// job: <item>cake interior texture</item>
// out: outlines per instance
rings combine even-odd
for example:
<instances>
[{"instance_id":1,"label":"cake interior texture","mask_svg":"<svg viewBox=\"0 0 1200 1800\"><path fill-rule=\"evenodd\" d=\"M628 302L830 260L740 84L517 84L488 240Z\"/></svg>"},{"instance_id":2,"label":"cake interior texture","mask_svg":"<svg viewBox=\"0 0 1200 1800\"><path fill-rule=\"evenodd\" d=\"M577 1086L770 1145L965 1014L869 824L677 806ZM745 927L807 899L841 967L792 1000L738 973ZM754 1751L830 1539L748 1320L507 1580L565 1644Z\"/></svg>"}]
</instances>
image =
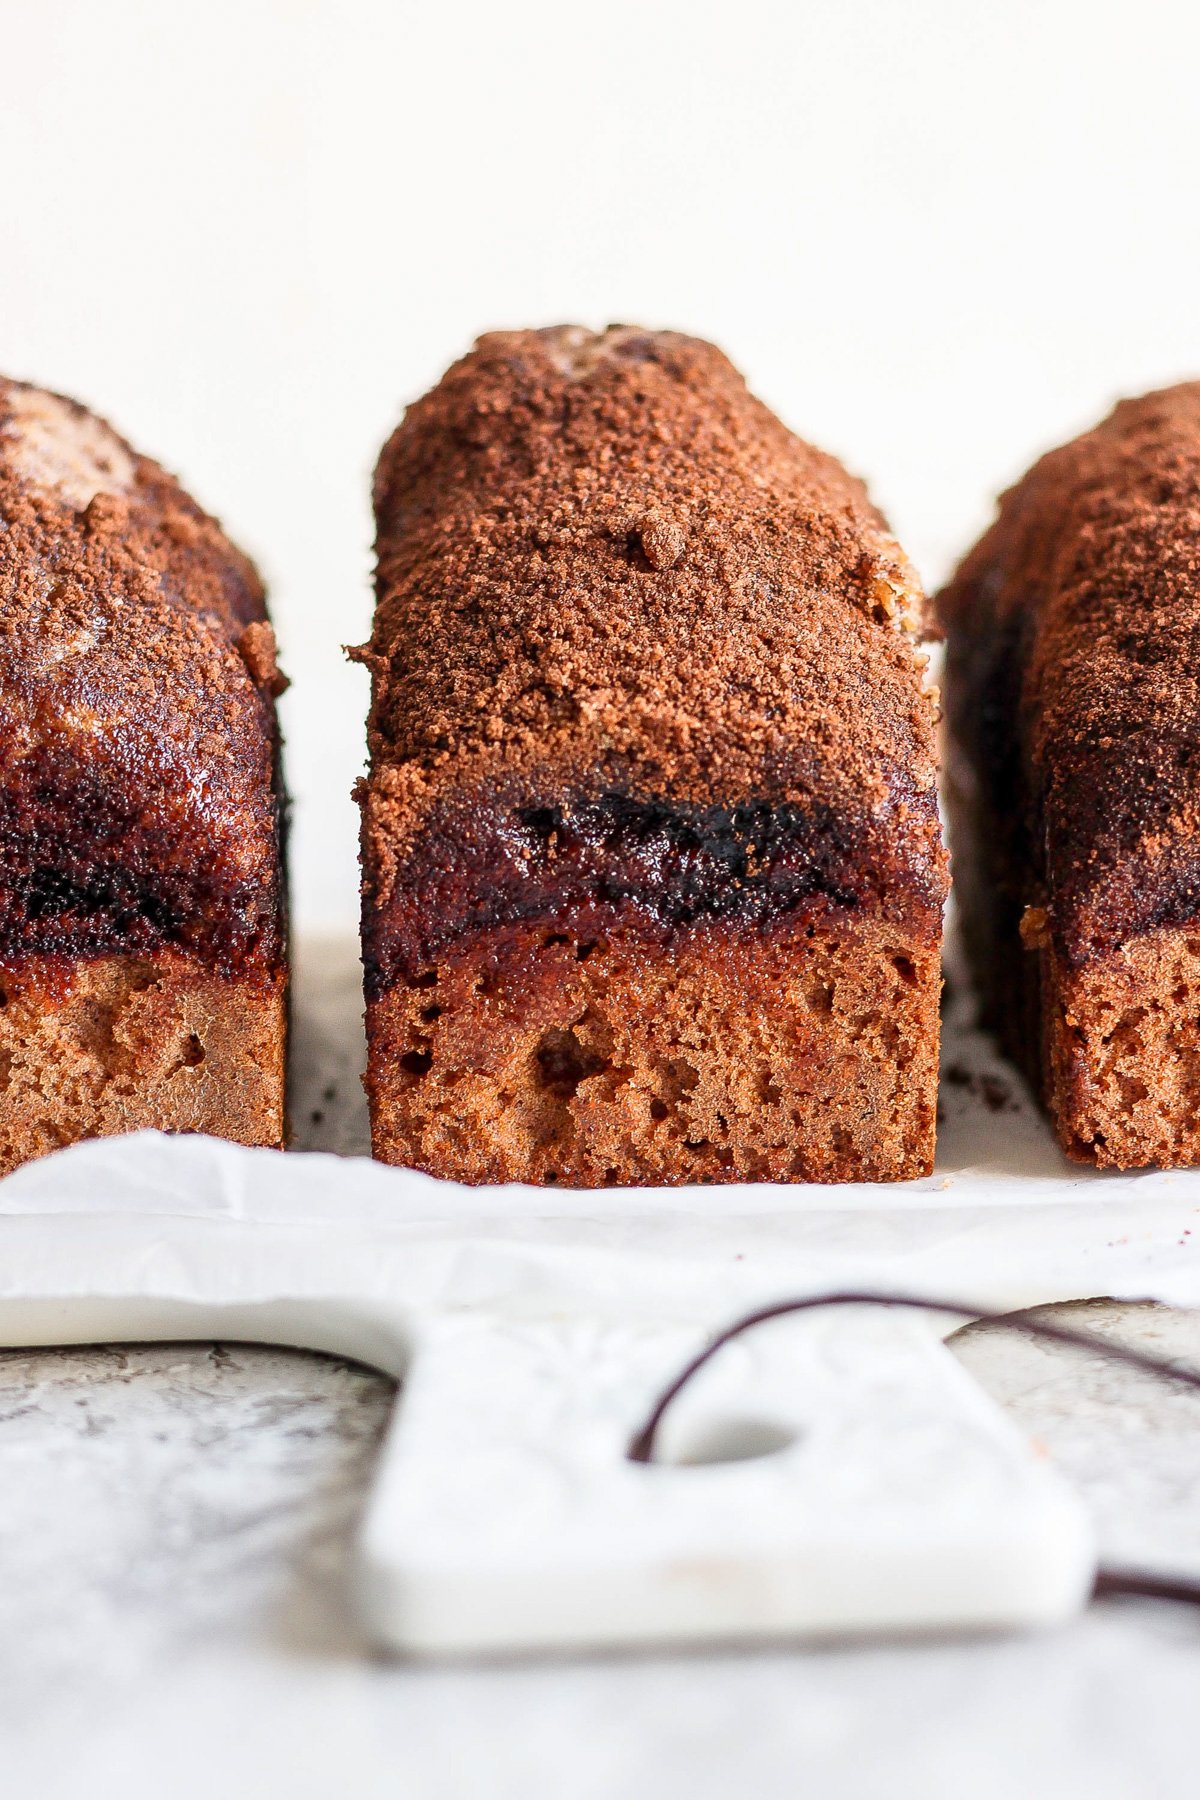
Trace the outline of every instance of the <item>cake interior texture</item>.
<instances>
[{"instance_id":1,"label":"cake interior texture","mask_svg":"<svg viewBox=\"0 0 1200 1800\"><path fill-rule=\"evenodd\" d=\"M1200 384L1191 383L1122 403L1099 427L1043 458L1001 502L997 521L965 560L940 602L947 633L948 795L956 897L986 1018L1041 1095L1065 1152L1076 1161L1123 1168L1200 1164L1200 399Z\"/></svg>"},{"instance_id":2,"label":"cake interior texture","mask_svg":"<svg viewBox=\"0 0 1200 1800\"><path fill-rule=\"evenodd\" d=\"M947 882L935 793L934 699L923 687L918 584L858 481L780 426L714 348L685 337L623 328L492 334L409 413L383 452L377 474L378 600L372 642L360 653L372 672L371 772L362 786L364 968L373 1149L381 1158L466 1182L526 1181L583 1187L700 1182L906 1179L931 1167L935 1125L941 911Z\"/></svg>"},{"instance_id":3,"label":"cake interior texture","mask_svg":"<svg viewBox=\"0 0 1200 1800\"><path fill-rule=\"evenodd\" d=\"M172 478L76 402L18 383L0 380L0 1172L76 1139L144 1128L211 1132L261 1146L283 1141L287 986L282 791L274 700L281 687L262 587L252 566Z\"/></svg>"},{"instance_id":4,"label":"cake interior texture","mask_svg":"<svg viewBox=\"0 0 1200 1800\"><path fill-rule=\"evenodd\" d=\"M97 957L64 975L61 965L32 965L0 979L0 1172L77 1140L153 1128L164 1131L210 1133L250 1145L271 1146L281 1142L286 1024L283 982L265 990L261 982L220 976L188 957L167 954L154 957Z\"/></svg>"},{"instance_id":5,"label":"cake interior texture","mask_svg":"<svg viewBox=\"0 0 1200 1800\"><path fill-rule=\"evenodd\" d=\"M480 1182L505 1180L592 1185L731 1180L826 1181L899 1178L928 1165L933 1150L940 948L898 909L866 908L822 874L794 821L780 826L758 808L701 825L666 808L615 801L537 816L526 828L530 854L506 885L496 849L488 914L455 931L453 898L440 894L435 916L450 930L423 932L367 1014L376 1154ZM621 822L608 839L598 833L599 819ZM749 874L747 846L763 860Z\"/></svg>"},{"instance_id":6,"label":"cake interior texture","mask_svg":"<svg viewBox=\"0 0 1200 1800\"><path fill-rule=\"evenodd\" d=\"M1079 971L1052 970L1043 987L1042 1043L1051 1112L1071 1133L1064 1146L1074 1159L1124 1167L1169 1166L1200 1161L1197 1120L1200 1115L1200 923L1188 930L1168 929L1145 934L1121 951Z\"/></svg>"}]
</instances>

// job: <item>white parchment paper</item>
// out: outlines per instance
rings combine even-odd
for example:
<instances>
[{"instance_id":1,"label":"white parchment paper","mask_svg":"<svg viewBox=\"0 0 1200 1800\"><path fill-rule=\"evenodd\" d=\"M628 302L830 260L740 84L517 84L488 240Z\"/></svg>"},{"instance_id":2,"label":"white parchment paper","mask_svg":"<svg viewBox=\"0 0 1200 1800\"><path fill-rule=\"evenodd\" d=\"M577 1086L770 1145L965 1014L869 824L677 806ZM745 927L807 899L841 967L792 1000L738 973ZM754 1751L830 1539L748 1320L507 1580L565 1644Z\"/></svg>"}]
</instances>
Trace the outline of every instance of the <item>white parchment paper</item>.
<instances>
[{"instance_id":1,"label":"white parchment paper","mask_svg":"<svg viewBox=\"0 0 1200 1800\"><path fill-rule=\"evenodd\" d=\"M419 1310L467 1305L526 1310L579 1306L627 1312L644 1308L718 1324L732 1309L791 1291L869 1285L961 1299L983 1308L1105 1295L1200 1302L1200 1172L1100 1174L1067 1163L1015 1074L970 1025L967 999L952 1002L946 1022L938 1166L927 1180L895 1185L703 1187L595 1192L517 1187L467 1188L371 1163L361 1085L361 1007L354 945L339 939L300 947L292 1106L297 1148L283 1155L197 1138L132 1137L73 1147L0 1182L0 1211L9 1252L0 1268L0 1294L54 1278L84 1292L103 1244L106 1281L122 1280L130 1296L165 1290L198 1299L272 1300L288 1294L377 1297ZM203 1221L228 1224L227 1256L202 1255L196 1229Z\"/></svg>"}]
</instances>

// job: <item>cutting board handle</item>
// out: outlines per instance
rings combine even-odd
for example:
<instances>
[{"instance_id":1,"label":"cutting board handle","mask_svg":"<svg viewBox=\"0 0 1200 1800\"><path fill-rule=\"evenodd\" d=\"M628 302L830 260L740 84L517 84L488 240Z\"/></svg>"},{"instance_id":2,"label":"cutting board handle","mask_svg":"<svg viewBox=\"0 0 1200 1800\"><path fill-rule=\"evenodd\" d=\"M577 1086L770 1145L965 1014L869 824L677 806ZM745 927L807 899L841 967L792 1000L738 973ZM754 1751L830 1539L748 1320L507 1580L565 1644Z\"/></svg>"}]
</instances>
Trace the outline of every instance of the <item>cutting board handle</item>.
<instances>
[{"instance_id":1,"label":"cutting board handle","mask_svg":"<svg viewBox=\"0 0 1200 1800\"><path fill-rule=\"evenodd\" d=\"M777 1320L729 1347L690 1384L664 1422L654 1464L631 1463L627 1445L654 1396L699 1345L694 1326L579 1316L554 1320L444 1315L415 1330L415 1347L366 1518L357 1570L358 1597L379 1642L405 1652L437 1654L700 1642L888 1631L1032 1626L1064 1620L1086 1603L1096 1573L1092 1533L1080 1501L961 1368L928 1320L855 1309Z\"/></svg>"}]
</instances>

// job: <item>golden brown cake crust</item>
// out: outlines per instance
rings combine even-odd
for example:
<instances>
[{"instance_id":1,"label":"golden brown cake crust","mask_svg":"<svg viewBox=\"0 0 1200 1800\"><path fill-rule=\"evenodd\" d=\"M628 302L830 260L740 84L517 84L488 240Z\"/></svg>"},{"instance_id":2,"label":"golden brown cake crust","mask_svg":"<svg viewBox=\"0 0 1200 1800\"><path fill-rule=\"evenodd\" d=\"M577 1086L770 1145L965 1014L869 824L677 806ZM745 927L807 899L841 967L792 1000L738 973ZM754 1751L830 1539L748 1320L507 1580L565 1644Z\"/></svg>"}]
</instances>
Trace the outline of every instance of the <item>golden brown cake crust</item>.
<instances>
[{"instance_id":1,"label":"golden brown cake crust","mask_svg":"<svg viewBox=\"0 0 1200 1800\"><path fill-rule=\"evenodd\" d=\"M952 737L949 782L957 893L990 1016L1044 1093L1065 1147L1074 1157L1123 1165L1200 1161L1200 1065L1193 1039L1195 922L1200 911L1200 383L1189 383L1122 403L1098 428L1042 458L1001 501L997 520L966 559L939 602L948 635L947 698Z\"/></svg>"},{"instance_id":2,"label":"golden brown cake crust","mask_svg":"<svg viewBox=\"0 0 1200 1800\"><path fill-rule=\"evenodd\" d=\"M190 950L221 970L275 980L284 954L275 696L281 687L262 590L254 569L172 478L84 408L43 390L0 379L0 965L18 965L26 957L89 955L170 945Z\"/></svg>"},{"instance_id":3,"label":"golden brown cake crust","mask_svg":"<svg viewBox=\"0 0 1200 1800\"><path fill-rule=\"evenodd\" d=\"M403 420L377 468L378 602L372 641L371 773L363 788L364 939L373 1131L377 1154L469 1180L654 1181L865 1177L921 1173L932 1155L938 947L946 877L935 799L934 704L922 690L918 584L858 481L783 429L714 347L675 334L570 328L489 335ZM665 1094L662 1069L673 1061L695 1075L687 1090Z\"/></svg>"}]
</instances>

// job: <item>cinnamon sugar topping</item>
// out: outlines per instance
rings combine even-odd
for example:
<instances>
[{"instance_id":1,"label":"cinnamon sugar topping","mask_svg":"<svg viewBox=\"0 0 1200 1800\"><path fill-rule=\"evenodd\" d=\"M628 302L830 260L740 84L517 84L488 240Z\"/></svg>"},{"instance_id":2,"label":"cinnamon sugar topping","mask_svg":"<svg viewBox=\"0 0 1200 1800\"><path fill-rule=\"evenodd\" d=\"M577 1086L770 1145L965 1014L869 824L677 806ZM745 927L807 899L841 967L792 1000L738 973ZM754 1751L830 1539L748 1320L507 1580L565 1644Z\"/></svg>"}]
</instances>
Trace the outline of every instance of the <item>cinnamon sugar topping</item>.
<instances>
[{"instance_id":1,"label":"cinnamon sugar topping","mask_svg":"<svg viewBox=\"0 0 1200 1800\"><path fill-rule=\"evenodd\" d=\"M410 411L384 450L377 470L378 606L366 659L374 673L370 739L376 774L366 802L368 857L383 876L420 826L436 793L512 774L554 761L557 780L592 779L601 761L635 790L705 805L755 794L891 819L895 857L926 868L937 850L933 703L921 690L921 589L862 486L833 459L795 437L756 399L720 351L691 337L619 327L600 334L569 328L490 334Z\"/></svg>"},{"instance_id":2,"label":"cinnamon sugar topping","mask_svg":"<svg viewBox=\"0 0 1200 1800\"><path fill-rule=\"evenodd\" d=\"M282 955L282 897L279 858L280 802L275 775L277 733L272 699L279 683L261 585L253 568L169 474L136 453L108 425L69 399L0 378L0 961L9 966L28 956L101 954L169 943L205 952L219 968L276 967Z\"/></svg>"},{"instance_id":3,"label":"cinnamon sugar topping","mask_svg":"<svg viewBox=\"0 0 1200 1800\"><path fill-rule=\"evenodd\" d=\"M5 456L21 478L41 494L62 499L77 510L83 511L97 494L125 494L133 484L136 472L134 459L121 439L104 422L66 399L45 391L13 384L7 395L8 418L3 428Z\"/></svg>"}]
</instances>

